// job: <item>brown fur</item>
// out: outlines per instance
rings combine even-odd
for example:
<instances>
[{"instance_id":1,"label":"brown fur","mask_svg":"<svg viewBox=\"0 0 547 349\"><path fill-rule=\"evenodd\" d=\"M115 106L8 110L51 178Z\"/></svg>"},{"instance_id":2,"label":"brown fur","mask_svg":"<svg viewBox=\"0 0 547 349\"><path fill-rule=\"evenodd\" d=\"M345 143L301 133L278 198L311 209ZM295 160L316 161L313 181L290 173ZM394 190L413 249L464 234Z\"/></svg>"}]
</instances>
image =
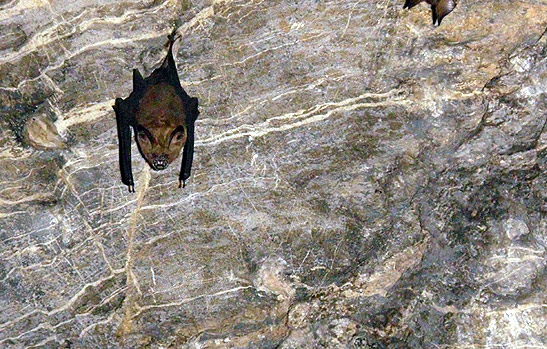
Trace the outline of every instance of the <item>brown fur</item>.
<instances>
[{"instance_id":1,"label":"brown fur","mask_svg":"<svg viewBox=\"0 0 547 349\"><path fill-rule=\"evenodd\" d=\"M154 138L142 137L138 134L136 136L142 154L155 170L154 161L158 156L167 155L169 163L173 162L178 156L186 140L185 116L183 103L176 93L174 87L164 83L150 86L140 103L136 113L137 123L146 129ZM178 126L185 127L182 138L173 137L173 133Z\"/></svg>"}]
</instances>

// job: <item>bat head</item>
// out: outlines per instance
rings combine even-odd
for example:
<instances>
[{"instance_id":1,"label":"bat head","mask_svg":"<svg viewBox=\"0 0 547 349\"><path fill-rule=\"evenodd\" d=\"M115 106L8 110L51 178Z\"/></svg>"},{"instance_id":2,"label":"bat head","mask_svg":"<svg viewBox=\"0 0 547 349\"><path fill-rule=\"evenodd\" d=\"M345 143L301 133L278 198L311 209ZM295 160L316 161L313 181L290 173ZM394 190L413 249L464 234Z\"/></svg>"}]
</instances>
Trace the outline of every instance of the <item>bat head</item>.
<instances>
[{"instance_id":1,"label":"bat head","mask_svg":"<svg viewBox=\"0 0 547 349\"><path fill-rule=\"evenodd\" d=\"M186 141L187 137L187 128L185 122L185 113L183 104L181 98L175 93L175 89L169 85L164 83L150 86L141 101L136 114L135 138L141 153L152 169L157 171L166 169L178 156Z\"/></svg>"},{"instance_id":2,"label":"bat head","mask_svg":"<svg viewBox=\"0 0 547 349\"><path fill-rule=\"evenodd\" d=\"M175 125L167 125L161 128L147 128L140 124L137 124L136 140L141 153L152 169L158 171L166 169L178 156L186 141L187 135L184 125L173 126Z\"/></svg>"}]
</instances>

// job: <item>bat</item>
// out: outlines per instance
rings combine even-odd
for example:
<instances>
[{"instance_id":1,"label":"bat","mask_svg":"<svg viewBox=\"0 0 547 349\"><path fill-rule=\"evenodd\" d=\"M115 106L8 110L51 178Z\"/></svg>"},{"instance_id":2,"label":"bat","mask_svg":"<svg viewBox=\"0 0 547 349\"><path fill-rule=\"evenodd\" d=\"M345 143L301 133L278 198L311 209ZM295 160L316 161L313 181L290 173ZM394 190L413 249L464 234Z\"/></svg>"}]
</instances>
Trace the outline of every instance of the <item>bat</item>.
<instances>
[{"instance_id":1,"label":"bat","mask_svg":"<svg viewBox=\"0 0 547 349\"><path fill-rule=\"evenodd\" d=\"M431 7L433 23L435 25L440 25L444 17L453 11L457 4L458 0L405 0L404 9L408 8L409 9L424 1L426 1Z\"/></svg>"},{"instance_id":2,"label":"bat","mask_svg":"<svg viewBox=\"0 0 547 349\"><path fill-rule=\"evenodd\" d=\"M185 187L186 181L190 176L193 159L194 147L194 124L199 114L197 98L189 96L181 86L177 72L172 52L173 44L178 38L174 30L168 37L168 52L161 65L144 79L137 69L133 69L133 91L126 99L116 98L113 108L116 116L119 151L119 161L122 182L128 186L129 192L135 192L131 163L131 134L130 129L132 128L139 151L142 156L153 170L158 171L166 169L178 156L184 146L178 187Z\"/></svg>"}]
</instances>

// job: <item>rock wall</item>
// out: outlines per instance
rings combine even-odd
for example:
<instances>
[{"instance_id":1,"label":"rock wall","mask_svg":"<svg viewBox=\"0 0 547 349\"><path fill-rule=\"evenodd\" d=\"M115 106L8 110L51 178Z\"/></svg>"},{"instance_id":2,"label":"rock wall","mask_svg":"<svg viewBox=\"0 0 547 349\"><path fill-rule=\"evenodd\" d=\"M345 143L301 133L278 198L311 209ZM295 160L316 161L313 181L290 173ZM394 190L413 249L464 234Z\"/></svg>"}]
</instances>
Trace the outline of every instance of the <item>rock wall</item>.
<instances>
[{"instance_id":1,"label":"rock wall","mask_svg":"<svg viewBox=\"0 0 547 349\"><path fill-rule=\"evenodd\" d=\"M403 0L267 0L61 1L55 0L0 1L0 285L0 346L8 348L222 347L229 348L526 348L547 346L546 276L547 212L546 176L547 4L544 0L464 0L437 28L432 26L427 5L402 11ZM162 172L152 172L133 146L133 164L137 193L129 193L120 180L113 99L129 95L133 67L148 75L164 57L166 36L176 26L183 37L174 48L182 87L201 100L193 173L186 189L177 189L178 164Z\"/></svg>"}]
</instances>

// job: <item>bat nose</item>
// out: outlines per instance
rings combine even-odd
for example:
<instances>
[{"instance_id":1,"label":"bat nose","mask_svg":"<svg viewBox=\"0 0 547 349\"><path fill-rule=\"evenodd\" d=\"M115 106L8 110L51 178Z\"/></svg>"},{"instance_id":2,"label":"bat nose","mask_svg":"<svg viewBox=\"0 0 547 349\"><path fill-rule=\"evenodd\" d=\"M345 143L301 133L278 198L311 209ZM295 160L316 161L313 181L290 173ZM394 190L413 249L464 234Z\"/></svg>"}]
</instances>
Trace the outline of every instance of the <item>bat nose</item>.
<instances>
[{"instance_id":1,"label":"bat nose","mask_svg":"<svg viewBox=\"0 0 547 349\"><path fill-rule=\"evenodd\" d=\"M168 167L169 163L167 155L163 154L154 158L153 163L155 169L158 170L163 170Z\"/></svg>"}]
</instances>

